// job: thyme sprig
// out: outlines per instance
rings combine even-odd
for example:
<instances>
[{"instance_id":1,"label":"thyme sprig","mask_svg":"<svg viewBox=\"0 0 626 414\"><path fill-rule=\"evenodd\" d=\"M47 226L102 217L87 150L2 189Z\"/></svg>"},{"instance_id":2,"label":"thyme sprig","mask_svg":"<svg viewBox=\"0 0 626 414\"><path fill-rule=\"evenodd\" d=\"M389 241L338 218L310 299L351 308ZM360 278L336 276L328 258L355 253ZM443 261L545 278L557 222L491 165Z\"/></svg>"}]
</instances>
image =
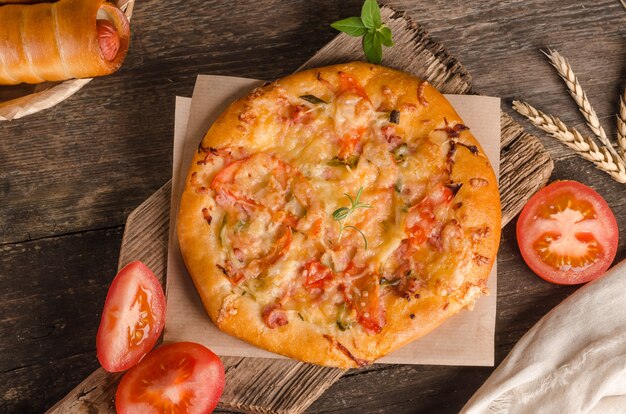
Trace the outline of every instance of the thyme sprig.
<instances>
[{"instance_id":1,"label":"thyme sprig","mask_svg":"<svg viewBox=\"0 0 626 414\"><path fill-rule=\"evenodd\" d=\"M366 251L368 248L368 242L366 237L360 229L353 225L347 225L345 224L349 216L358 209L363 209L372 208L371 204L362 203L360 200L363 190L362 185L357 192L356 197L352 198L349 194L345 193L343 194L350 200L350 207L341 207L335 210L332 214L333 219L339 222L340 226L338 241L341 241L343 231L347 228L353 229L361 235L364 241L365 249Z\"/></svg>"}]
</instances>

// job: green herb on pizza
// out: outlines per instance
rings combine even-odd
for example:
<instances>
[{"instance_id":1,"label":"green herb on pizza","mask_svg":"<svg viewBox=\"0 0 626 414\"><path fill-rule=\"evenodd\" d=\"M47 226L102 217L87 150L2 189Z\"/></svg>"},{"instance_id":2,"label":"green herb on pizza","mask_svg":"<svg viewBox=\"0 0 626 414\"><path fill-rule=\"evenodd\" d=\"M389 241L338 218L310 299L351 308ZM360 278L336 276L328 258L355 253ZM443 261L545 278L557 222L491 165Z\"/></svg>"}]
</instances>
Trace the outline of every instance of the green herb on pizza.
<instances>
[{"instance_id":1,"label":"green herb on pizza","mask_svg":"<svg viewBox=\"0 0 626 414\"><path fill-rule=\"evenodd\" d=\"M341 207L335 210L332 215L334 220L340 222L339 241L341 241L342 236L344 229L351 228L358 232L362 237L364 241L365 248L367 251L368 245L367 238L361 230L355 226L351 225L346 226L345 223L346 219L356 210L360 208L363 209L372 208L371 205L360 202L360 198L363 191L363 187L360 187L355 198L354 199L346 193L344 193L350 201L351 205L350 207Z\"/></svg>"}]
</instances>

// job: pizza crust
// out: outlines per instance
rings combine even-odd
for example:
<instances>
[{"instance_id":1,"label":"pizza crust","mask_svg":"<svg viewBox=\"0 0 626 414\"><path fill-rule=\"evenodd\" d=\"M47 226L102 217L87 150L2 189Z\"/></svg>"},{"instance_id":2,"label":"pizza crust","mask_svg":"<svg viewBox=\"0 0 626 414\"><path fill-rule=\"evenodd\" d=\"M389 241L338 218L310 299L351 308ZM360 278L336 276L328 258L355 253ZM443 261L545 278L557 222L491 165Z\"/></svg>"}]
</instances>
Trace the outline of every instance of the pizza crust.
<instances>
[{"instance_id":1,"label":"pizza crust","mask_svg":"<svg viewBox=\"0 0 626 414\"><path fill-rule=\"evenodd\" d=\"M374 103L392 100L391 105L400 109L400 125L405 131L410 127L414 136L428 136L443 125L459 125L463 122L448 102L435 88L411 75L375 65L355 62L300 72L253 91L248 97L236 101L217 119L204 138L189 170L178 219L178 235L183 258L209 316L220 330L266 350L310 363L347 368L367 364L430 332L451 316L465 308L471 308L478 297L487 292L486 282L495 259L499 243L501 218L497 181L490 164L482 149L469 130L447 131L462 145L456 145L450 178L452 182L462 184L455 197L454 215L462 226L464 247L454 259L453 274L441 278L442 283L429 281L428 288L406 298L393 293L381 296L386 322L379 333L371 333L359 326L343 331L334 324L322 324L305 321L295 310L287 311L288 324L270 328L261 316L267 303L259 303L263 297L245 293L225 275L222 260L219 224L224 218L211 185L217 172L224 167L217 161L209 161L211 152L226 148L244 148L247 153L276 151L274 139L289 130L287 126L277 123L272 115L258 110L265 105L271 107L280 97L310 95L322 98L333 95L328 84L333 84L339 72L347 73L360 84ZM297 141L282 148L287 154L297 149ZM294 241L289 249L295 252L300 235L294 232ZM325 141L316 151L321 153L328 150ZM441 163L440 159L425 165ZM414 110L416 115L405 115Z\"/></svg>"}]
</instances>

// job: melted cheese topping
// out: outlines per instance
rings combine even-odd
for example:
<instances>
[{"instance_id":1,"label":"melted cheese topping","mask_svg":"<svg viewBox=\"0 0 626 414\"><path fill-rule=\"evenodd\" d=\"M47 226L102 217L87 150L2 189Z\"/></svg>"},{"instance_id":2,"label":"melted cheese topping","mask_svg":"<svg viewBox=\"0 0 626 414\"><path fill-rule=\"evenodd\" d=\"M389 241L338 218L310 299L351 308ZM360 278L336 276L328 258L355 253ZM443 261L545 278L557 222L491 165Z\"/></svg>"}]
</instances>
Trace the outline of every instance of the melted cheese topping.
<instances>
[{"instance_id":1,"label":"melted cheese topping","mask_svg":"<svg viewBox=\"0 0 626 414\"><path fill-rule=\"evenodd\" d=\"M436 118L419 121L424 128L413 127L424 106L400 102L401 91L393 91L383 84L382 91L359 83L348 74L339 72L333 79L323 79L296 92L284 89L277 82L270 93L260 91L245 105L238 119L249 133L250 148L226 147L202 149L210 160L194 185L206 190L212 201L213 226L221 247L216 262L237 293L252 295L265 308L263 317L270 328L281 325L293 317L322 326L336 325L340 329L363 329L370 334L378 333L386 324L383 296L390 294L402 297L455 294L464 282L462 265L471 259L471 244L454 207L459 186L450 179L456 144L466 127ZM287 312L287 318L272 316L276 311ZM476 292L466 292L465 297L475 301Z\"/></svg>"}]
</instances>

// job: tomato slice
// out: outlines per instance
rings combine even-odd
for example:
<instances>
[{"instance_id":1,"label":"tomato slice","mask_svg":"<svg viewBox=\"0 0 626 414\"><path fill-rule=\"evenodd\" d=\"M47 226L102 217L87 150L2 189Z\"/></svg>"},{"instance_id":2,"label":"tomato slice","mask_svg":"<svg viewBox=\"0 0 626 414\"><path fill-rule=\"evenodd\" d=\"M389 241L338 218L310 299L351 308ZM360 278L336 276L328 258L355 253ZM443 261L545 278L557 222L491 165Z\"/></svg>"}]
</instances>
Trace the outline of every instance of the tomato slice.
<instances>
[{"instance_id":1,"label":"tomato slice","mask_svg":"<svg viewBox=\"0 0 626 414\"><path fill-rule=\"evenodd\" d=\"M339 89L336 95L340 95L346 92L352 92L364 99L370 101L369 97L364 89L361 85L355 78L348 74L344 72L338 72L340 82Z\"/></svg>"},{"instance_id":2,"label":"tomato slice","mask_svg":"<svg viewBox=\"0 0 626 414\"><path fill-rule=\"evenodd\" d=\"M211 184L213 190L235 202L251 206L263 206L271 210L279 210L286 202L285 197L289 190L290 181L292 174L290 165L271 155L264 153L259 153L233 162L223 168L214 178Z\"/></svg>"},{"instance_id":3,"label":"tomato slice","mask_svg":"<svg viewBox=\"0 0 626 414\"><path fill-rule=\"evenodd\" d=\"M581 284L597 278L607 270L616 255L618 242L618 227L615 217L604 199L592 189L576 181L557 181L537 192L528 202L522 211L518 220L516 230L518 243L524 260L535 273L547 281L559 284Z\"/></svg>"},{"instance_id":4,"label":"tomato slice","mask_svg":"<svg viewBox=\"0 0 626 414\"><path fill-rule=\"evenodd\" d=\"M380 284L377 274L370 274L352 281L351 285L341 285L340 289L349 308L356 310L358 323L368 332L374 334L380 333L386 323L384 309L381 305L380 298Z\"/></svg>"},{"instance_id":5,"label":"tomato slice","mask_svg":"<svg viewBox=\"0 0 626 414\"><path fill-rule=\"evenodd\" d=\"M312 260L306 263L303 271L303 275L305 279L304 286L308 289L323 289L324 282L333 278L334 274L330 268L324 265L318 260Z\"/></svg>"},{"instance_id":6,"label":"tomato slice","mask_svg":"<svg viewBox=\"0 0 626 414\"><path fill-rule=\"evenodd\" d=\"M367 129L366 127L356 127L358 128L353 128L342 136L339 142L340 147L338 157L343 160L347 160L351 156L355 155L359 156L362 151L362 145L361 143L363 135Z\"/></svg>"},{"instance_id":7,"label":"tomato slice","mask_svg":"<svg viewBox=\"0 0 626 414\"><path fill-rule=\"evenodd\" d=\"M429 237L436 225L436 218L433 211L434 209L432 201L428 198L425 198L424 200L410 208L405 219L405 227L410 240L414 245L418 246L425 242Z\"/></svg>"},{"instance_id":8,"label":"tomato slice","mask_svg":"<svg viewBox=\"0 0 626 414\"><path fill-rule=\"evenodd\" d=\"M119 384L116 394L116 409L118 414L147 414L170 413L203 414L212 412L217 405L225 384L225 373L223 365L218 356L202 345L190 342L180 342L162 346L147 355L145 359L126 373Z\"/></svg>"},{"instance_id":9,"label":"tomato slice","mask_svg":"<svg viewBox=\"0 0 626 414\"><path fill-rule=\"evenodd\" d=\"M164 327L166 302L164 293L159 281L149 268L139 261L135 261L125 266L115 277L109 289L106 299L96 340L97 356L103 368L110 372L117 372L127 370L141 360L155 345Z\"/></svg>"}]
</instances>

